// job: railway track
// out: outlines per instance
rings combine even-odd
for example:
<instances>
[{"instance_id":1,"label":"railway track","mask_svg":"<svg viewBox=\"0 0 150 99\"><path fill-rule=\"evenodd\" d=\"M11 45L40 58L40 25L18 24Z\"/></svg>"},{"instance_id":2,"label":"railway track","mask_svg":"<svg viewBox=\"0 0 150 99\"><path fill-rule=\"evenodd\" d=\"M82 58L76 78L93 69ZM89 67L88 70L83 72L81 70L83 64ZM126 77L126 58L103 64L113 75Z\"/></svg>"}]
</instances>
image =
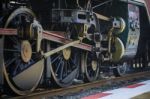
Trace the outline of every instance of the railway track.
<instances>
[{"instance_id":1,"label":"railway track","mask_svg":"<svg viewBox=\"0 0 150 99\"><path fill-rule=\"evenodd\" d=\"M44 99L42 98L47 99L47 97L50 97L59 95L63 96L61 95L65 95L67 94L79 92L85 90L92 88L98 87L106 85L113 83L119 82L122 81L133 80L131 79L139 78L143 77L150 76L150 71L146 71L144 72L140 72L132 74L128 74L122 77L120 77L105 79L101 80L90 83L83 84L70 86L70 87L56 89L42 90L37 90L36 92L29 94L25 96L9 97L9 99ZM8 96L7 98L5 97L1 98L4 99L8 99Z\"/></svg>"}]
</instances>

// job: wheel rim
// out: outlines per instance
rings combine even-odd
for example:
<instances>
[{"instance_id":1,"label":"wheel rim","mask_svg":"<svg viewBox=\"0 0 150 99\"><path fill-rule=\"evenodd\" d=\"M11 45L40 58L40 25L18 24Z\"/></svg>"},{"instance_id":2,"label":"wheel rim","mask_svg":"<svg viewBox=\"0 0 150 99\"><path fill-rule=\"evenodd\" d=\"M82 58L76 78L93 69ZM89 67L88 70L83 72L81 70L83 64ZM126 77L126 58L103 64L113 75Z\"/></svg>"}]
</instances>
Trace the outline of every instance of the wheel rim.
<instances>
[{"instance_id":1,"label":"wheel rim","mask_svg":"<svg viewBox=\"0 0 150 99\"><path fill-rule=\"evenodd\" d=\"M20 95L25 95L33 91L37 86L41 78L43 72L44 66L44 60L41 60L41 58L40 54L35 52L36 51L36 47L35 40L25 40L21 39L17 36L5 36L3 39L3 47L4 53L3 57L4 61L4 66L3 66L5 78L10 88L16 93ZM12 13L8 19L5 25L5 28L9 27L10 28L17 28L18 26L17 22L20 23L23 21L20 22L20 17L24 17L28 21L32 21L33 18L34 18L33 14L30 9L24 8L19 8ZM27 47L24 46L28 46L29 47ZM32 19L30 19L31 17ZM29 20L28 19L29 17ZM31 49L28 49L29 48ZM33 72L34 71L36 72Z\"/></svg>"},{"instance_id":2,"label":"wheel rim","mask_svg":"<svg viewBox=\"0 0 150 99\"><path fill-rule=\"evenodd\" d=\"M78 73L79 61L77 57L78 57L77 50L73 50L72 48L68 48L64 50L51 56L51 71L53 78L54 82L58 85L57 86L61 87L65 87L71 85L73 81ZM63 51L65 51L68 50L68 54L65 56ZM57 46L59 46L58 44Z\"/></svg>"},{"instance_id":3,"label":"wheel rim","mask_svg":"<svg viewBox=\"0 0 150 99\"><path fill-rule=\"evenodd\" d=\"M97 57L95 53L87 52L86 54L82 56L83 63L82 64L84 65L85 69L85 76L84 81L86 82L90 82L96 80L98 76L99 72L99 67L98 62L96 57Z\"/></svg>"}]
</instances>

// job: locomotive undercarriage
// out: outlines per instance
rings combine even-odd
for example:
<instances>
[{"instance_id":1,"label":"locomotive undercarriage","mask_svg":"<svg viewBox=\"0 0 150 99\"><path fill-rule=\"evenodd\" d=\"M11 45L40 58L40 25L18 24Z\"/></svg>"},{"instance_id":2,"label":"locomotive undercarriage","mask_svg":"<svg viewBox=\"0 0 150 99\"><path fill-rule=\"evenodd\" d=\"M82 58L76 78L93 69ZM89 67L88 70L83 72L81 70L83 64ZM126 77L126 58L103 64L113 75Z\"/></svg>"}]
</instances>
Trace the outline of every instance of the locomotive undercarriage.
<instances>
[{"instance_id":1,"label":"locomotive undercarriage","mask_svg":"<svg viewBox=\"0 0 150 99\"><path fill-rule=\"evenodd\" d=\"M114 5L120 1L109 1L101 0L97 6L97 1L93 1L94 7L99 6L106 9L106 11L102 9L102 15L100 14L101 10L97 11L97 9L93 10L92 7L92 0L85 0L85 2L78 0L74 0L72 3L68 0L68 1L72 6L68 5L66 0L63 3L61 0L55 1L56 0L44 1L37 0L33 1L23 0L17 1L13 0L5 1L0 1L1 6L0 29L0 46L1 50L0 57L1 57L0 64L0 84L2 87L2 92L6 93L10 90L19 95L25 95L33 91L40 85L52 86L56 85L60 87L65 87L71 85L74 79L81 79L85 82L90 82L96 80L100 74L104 70L102 69L108 70L113 69L116 76L120 76L126 73L129 65L134 65L135 60L140 60L142 65L148 64L149 60L149 50L150 43L147 38L144 51L139 50L143 43L139 43L145 36L139 39L140 35L140 28L146 36L148 31L144 31L145 27L141 28L141 23L142 18L139 19L140 12L138 6L133 4L123 3L124 7L124 11L133 7L131 10L131 16L121 15L111 9L116 9ZM134 21L134 14L136 13L138 17ZM126 40L122 39L127 32ZM141 54L146 50L146 56ZM136 50L129 53L127 52L130 50ZM129 37L133 38L135 39L130 41ZM111 13L106 12L107 10L112 11ZM107 9L108 5L112 6ZM146 26L150 26L148 22ZM131 33L128 33L130 30L131 27ZM131 19L127 20L129 16ZM133 62L129 60L134 59ZM142 62L144 58L146 61ZM134 34L135 31L138 34ZM132 45L129 43L135 43Z\"/></svg>"}]
</instances>

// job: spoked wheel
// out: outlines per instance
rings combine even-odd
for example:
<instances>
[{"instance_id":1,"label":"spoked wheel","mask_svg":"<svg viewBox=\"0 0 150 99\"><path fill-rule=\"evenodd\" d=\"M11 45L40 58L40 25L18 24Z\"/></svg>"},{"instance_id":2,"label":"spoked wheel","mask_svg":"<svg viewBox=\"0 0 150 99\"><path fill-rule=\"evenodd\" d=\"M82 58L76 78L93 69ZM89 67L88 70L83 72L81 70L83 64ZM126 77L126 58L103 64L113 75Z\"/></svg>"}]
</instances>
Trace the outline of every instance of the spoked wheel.
<instances>
[{"instance_id":1,"label":"spoked wheel","mask_svg":"<svg viewBox=\"0 0 150 99\"><path fill-rule=\"evenodd\" d=\"M115 68L113 70L115 76L122 76L126 74L128 70L128 63L127 62L123 62L123 64L121 65L119 65Z\"/></svg>"},{"instance_id":2,"label":"spoked wheel","mask_svg":"<svg viewBox=\"0 0 150 99\"><path fill-rule=\"evenodd\" d=\"M78 50L76 48L72 48L71 47L67 48L55 54L50 57L51 59L51 67L50 65L52 76L52 81L54 81L55 85L59 87L65 87L71 85L74 79L75 79L79 72L79 60L80 58ZM67 39L77 39L82 36L83 36L81 31L83 31L83 28L79 28L83 26L79 26L74 24L68 24L65 26L60 25L56 24L52 26L51 30L56 31L64 31L64 32L63 36ZM49 45L51 49L54 49L63 45L60 44L52 43Z\"/></svg>"},{"instance_id":3,"label":"spoked wheel","mask_svg":"<svg viewBox=\"0 0 150 99\"><path fill-rule=\"evenodd\" d=\"M85 83L86 82L90 82L96 80L98 76L99 72L99 64L96 57L97 57L96 54L97 53L87 52L85 53L87 54L83 54L82 59L82 64L84 67L85 70L84 73L85 71L84 75L85 73L84 78Z\"/></svg>"},{"instance_id":4,"label":"spoked wheel","mask_svg":"<svg viewBox=\"0 0 150 99\"><path fill-rule=\"evenodd\" d=\"M62 51L55 54L51 56L51 71L53 79L53 80L56 84L57 86L61 87L65 87L71 85L73 81L77 75L79 70L78 71L79 65L79 58L77 50L74 48L67 48L63 50ZM51 44L51 48L53 48L53 49L61 45L55 44Z\"/></svg>"},{"instance_id":5,"label":"spoked wheel","mask_svg":"<svg viewBox=\"0 0 150 99\"><path fill-rule=\"evenodd\" d=\"M37 86L41 78L43 72L44 66L44 60L41 59L41 55L40 54L36 52L36 40L30 40L16 36L5 36L3 39L3 47L4 53L3 51L4 63L4 68L3 66L5 78L10 88L17 94L21 95L25 95L33 91ZM5 25L5 28L17 28L20 26L18 25L23 25L22 23L26 24L26 22L31 22L34 17L33 13L29 9L25 8L19 8L12 13L8 19Z\"/></svg>"}]
</instances>

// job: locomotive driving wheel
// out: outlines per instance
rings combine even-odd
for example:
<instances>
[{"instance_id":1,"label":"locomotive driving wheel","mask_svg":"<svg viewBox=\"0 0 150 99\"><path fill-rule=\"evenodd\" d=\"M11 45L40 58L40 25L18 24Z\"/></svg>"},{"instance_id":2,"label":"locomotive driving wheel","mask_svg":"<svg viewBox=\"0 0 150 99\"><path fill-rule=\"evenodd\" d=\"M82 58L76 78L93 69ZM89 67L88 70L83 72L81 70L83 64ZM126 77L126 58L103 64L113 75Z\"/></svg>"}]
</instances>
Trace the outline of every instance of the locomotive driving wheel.
<instances>
[{"instance_id":1,"label":"locomotive driving wheel","mask_svg":"<svg viewBox=\"0 0 150 99\"><path fill-rule=\"evenodd\" d=\"M14 93L21 95L25 95L33 91L37 86L41 78L43 72L44 66L44 62L41 58L41 56L40 54L36 52L36 40L29 39L21 37L21 39L18 35L16 36L7 36L3 37L3 47L4 53L3 51L4 66L3 66L5 78L7 82L7 83ZM7 22L6 20L5 28L17 28L21 26L24 28L24 24L25 24L28 22L32 22L34 17L34 15L31 10L30 10L26 8L18 8L9 16Z\"/></svg>"},{"instance_id":2,"label":"locomotive driving wheel","mask_svg":"<svg viewBox=\"0 0 150 99\"><path fill-rule=\"evenodd\" d=\"M82 55L82 65L83 65L85 70L83 71L85 72L84 75L85 73L84 78L85 83L86 82L90 82L96 80L98 76L99 72L99 62L98 64L96 53L88 52L87 53Z\"/></svg>"},{"instance_id":3,"label":"locomotive driving wheel","mask_svg":"<svg viewBox=\"0 0 150 99\"><path fill-rule=\"evenodd\" d=\"M52 80L56 86L61 87L65 87L71 85L76 76L78 75L79 71L79 56L80 58L78 50L75 48L67 47L69 48L64 49L61 51L55 54L50 57L51 64L50 67L52 76ZM64 37L67 39L77 39L82 36L84 36L81 34L83 30L82 26L79 26L75 24L69 24L66 26L52 25L52 26L51 30L56 31L64 31ZM54 49L63 45L61 44L51 42L51 44L46 46L50 46L51 49Z\"/></svg>"},{"instance_id":4,"label":"locomotive driving wheel","mask_svg":"<svg viewBox=\"0 0 150 99\"><path fill-rule=\"evenodd\" d=\"M50 67L52 75L52 81L54 81L57 86L61 87L65 87L71 85L74 79L77 75L79 70L78 71L79 65L78 52L77 52L78 50L71 48L67 48L51 56L51 65ZM59 46L61 45L57 44L51 44L51 48L54 49Z\"/></svg>"}]
</instances>

